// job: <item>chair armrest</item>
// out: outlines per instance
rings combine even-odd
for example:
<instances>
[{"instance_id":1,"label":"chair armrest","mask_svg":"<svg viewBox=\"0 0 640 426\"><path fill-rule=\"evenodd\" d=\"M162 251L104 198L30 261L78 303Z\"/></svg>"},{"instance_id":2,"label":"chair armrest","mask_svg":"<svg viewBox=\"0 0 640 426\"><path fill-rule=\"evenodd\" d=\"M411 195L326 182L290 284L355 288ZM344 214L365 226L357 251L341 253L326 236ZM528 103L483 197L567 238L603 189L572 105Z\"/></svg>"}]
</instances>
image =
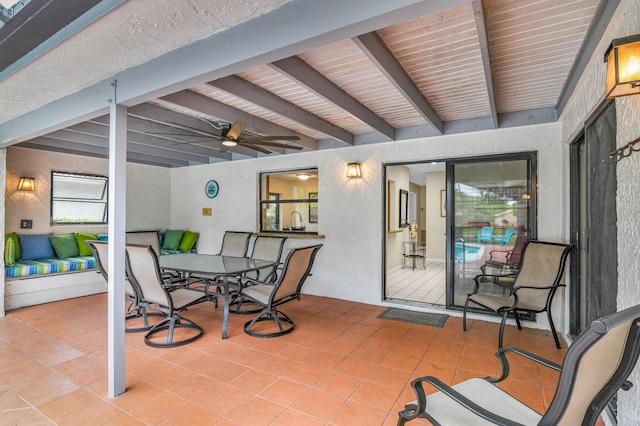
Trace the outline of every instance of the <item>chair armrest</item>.
<instances>
[{"instance_id":1,"label":"chair armrest","mask_svg":"<svg viewBox=\"0 0 640 426\"><path fill-rule=\"evenodd\" d=\"M502 368L502 372L500 376L496 378L487 377L484 379L492 383L496 383L506 379L509 373L509 366L506 353L511 352L543 365L557 371L561 371L562 366L561 365L546 359L523 349L515 347L509 347L498 350L495 355L500 361Z\"/></svg>"},{"instance_id":2,"label":"chair armrest","mask_svg":"<svg viewBox=\"0 0 640 426\"><path fill-rule=\"evenodd\" d=\"M423 376L412 381L411 385L415 392L417 399L415 404L407 404L404 410L398 413L399 416L398 425L403 425L407 420L411 420L421 416L425 413L427 401L425 392L422 383L425 382L430 384L457 403L481 417L497 425L514 426L520 426L521 424L497 415L478 405L438 379L432 376Z\"/></svg>"}]
</instances>

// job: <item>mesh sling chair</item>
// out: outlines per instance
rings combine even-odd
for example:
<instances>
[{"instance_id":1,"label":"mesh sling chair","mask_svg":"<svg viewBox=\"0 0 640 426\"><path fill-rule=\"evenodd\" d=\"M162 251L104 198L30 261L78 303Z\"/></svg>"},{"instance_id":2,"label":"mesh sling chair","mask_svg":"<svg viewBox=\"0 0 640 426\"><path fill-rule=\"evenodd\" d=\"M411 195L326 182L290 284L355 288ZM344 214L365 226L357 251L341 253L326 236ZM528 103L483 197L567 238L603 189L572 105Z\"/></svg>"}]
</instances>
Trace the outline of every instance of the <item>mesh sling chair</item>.
<instances>
[{"instance_id":1,"label":"mesh sling chair","mask_svg":"<svg viewBox=\"0 0 640 426\"><path fill-rule=\"evenodd\" d=\"M246 232L226 231L223 240L221 249L219 254L224 256L245 257L247 253L250 239L252 233Z\"/></svg>"},{"instance_id":2,"label":"mesh sling chair","mask_svg":"<svg viewBox=\"0 0 640 426\"><path fill-rule=\"evenodd\" d=\"M474 278L475 285L473 290L467 297L463 313L463 330L466 330L466 315L470 304L474 303L484 308L492 311L502 316L499 334L498 347L503 348L503 337L507 317L510 312L515 318L518 329L522 329L518 312L535 313L546 312L557 349L561 347L552 318L551 305L558 288L565 285L561 283L564 273L566 261L572 247L571 245L537 241L530 240L524 247L522 265L517 275L508 289L508 294L502 294L500 276L479 275ZM499 289L499 293L479 293L480 283L486 283L494 289Z\"/></svg>"},{"instance_id":3,"label":"mesh sling chair","mask_svg":"<svg viewBox=\"0 0 640 426\"><path fill-rule=\"evenodd\" d=\"M129 333L147 331L151 328L148 317L153 316L165 316L157 312L148 312L148 308L153 309L152 305L145 302L141 291L136 284L132 283L129 279L125 279L125 294L130 302L126 312L125 321L134 322L137 320L142 320L142 326L130 326L125 328L125 332ZM95 258L100 272L108 283L108 242L104 241L86 241L91 249Z\"/></svg>"},{"instance_id":4,"label":"mesh sling chair","mask_svg":"<svg viewBox=\"0 0 640 426\"><path fill-rule=\"evenodd\" d=\"M255 240L250 258L257 259L274 261L279 262L275 266L254 271L247 272L244 277L252 281L259 281L269 283L275 282L277 278L277 271L287 237L258 236ZM231 313L242 314L248 314L260 312L261 308L255 309L242 309L243 300L234 295L237 299L230 303L236 307Z\"/></svg>"},{"instance_id":5,"label":"mesh sling chair","mask_svg":"<svg viewBox=\"0 0 640 426\"><path fill-rule=\"evenodd\" d=\"M322 244L313 246L292 249L287 256L283 264L282 271L275 283L263 282L242 278L238 297L261 306L262 308L256 316L244 325L244 332L252 336L261 337L274 337L283 335L292 331L295 325L293 321L284 313L278 310L278 306L293 300L299 300L301 288L309 275L316 255ZM253 326L264 321L273 321L277 327L276 331L255 331Z\"/></svg>"},{"instance_id":6,"label":"mesh sling chair","mask_svg":"<svg viewBox=\"0 0 640 426\"><path fill-rule=\"evenodd\" d=\"M126 244L126 269L130 280L141 289L144 299L149 302L158 305L157 309L167 315L164 319L152 327L144 336L144 340L147 345L159 348L180 346L191 342L202 336L204 329L192 321L180 315L180 312L193 305L208 300L207 296L199 291L187 288L177 288L170 292L165 288L158 262L157 256L152 247L148 245L142 245ZM179 340L174 339L174 329L188 329L195 330L195 333ZM150 339L163 331L167 332L166 338L163 338L164 342L159 342Z\"/></svg>"},{"instance_id":7,"label":"mesh sling chair","mask_svg":"<svg viewBox=\"0 0 640 426\"><path fill-rule=\"evenodd\" d=\"M224 256L245 257L247 253L250 239L252 234L251 232L226 231L223 237L222 246L219 255ZM208 295L209 299L213 301L217 308L217 297L223 293L217 283L220 277L216 276L198 275L193 275L187 278L186 283L189 286L195 286ZM215 286L216 290L210 292L209 289L213 283ZM236 283L228 281L232 285Z\"/></svg>"},{"instance_id":8,"label":"mesh sling chair","mask_svg":"<svg viewBox=\"0 0 640 426\"><path fill-rule=\"evenodd\" d=\"M640 304L631 308L607 316L595 321L579 335L569 348L564 358L563 365L559 365L526 351L516 348L500 349L496 354L502 366L502 374L497 378L474 378L450 387L433 376L423 376L410 383L416 394L417 400L405 406L405 410L399 412L398 426L419 417L427 419L436 425L473 425L488 424L513 425L593 425L603 410L619 389L628 390L632 385L627 379L637 362L640 351ZM510 371L507 353L524 357L541 365L560 372L557 389L548 409L542 416L493 384L506 379ZM426 397L423 383L432 384L438 391Z\"/></svg>"}]
</instances>

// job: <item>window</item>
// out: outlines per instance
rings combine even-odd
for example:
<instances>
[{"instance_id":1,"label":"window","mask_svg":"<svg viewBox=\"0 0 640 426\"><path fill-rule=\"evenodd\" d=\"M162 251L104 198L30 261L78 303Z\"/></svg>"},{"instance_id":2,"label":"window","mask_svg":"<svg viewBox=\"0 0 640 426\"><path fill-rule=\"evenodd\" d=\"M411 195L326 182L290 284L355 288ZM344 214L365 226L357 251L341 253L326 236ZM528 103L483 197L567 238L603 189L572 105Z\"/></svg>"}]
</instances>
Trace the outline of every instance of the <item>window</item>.
<instances>
[{"instance_id":1,"label":"window","mask_svg":"<svg viewBox=\"0 0 640 426\"><path fill-rule=\"evenodd\" d=\"M262 173L260 177L260 232L287 232L311 234L317 234L319 217L318 178L317 169L306 169L302 170Z\"/></svg>"},{"instance_id":2,"label":"window","mask_svg":"<svg viewBox=\"0 0 640 426\"><path fill-rule=\"evenodd\" d=\"M107 224L107 199L108 178L104 176L76 173L52 171L51 184L51 224Z\"/></svg>"}]
</instances>

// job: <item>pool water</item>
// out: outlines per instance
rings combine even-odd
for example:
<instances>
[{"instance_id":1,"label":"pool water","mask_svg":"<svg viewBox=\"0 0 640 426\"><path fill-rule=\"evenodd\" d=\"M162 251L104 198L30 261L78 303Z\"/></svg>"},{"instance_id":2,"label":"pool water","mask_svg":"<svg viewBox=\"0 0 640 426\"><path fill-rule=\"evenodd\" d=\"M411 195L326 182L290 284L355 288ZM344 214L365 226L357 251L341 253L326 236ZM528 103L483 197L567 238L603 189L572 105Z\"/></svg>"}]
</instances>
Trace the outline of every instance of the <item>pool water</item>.
<instances>
[{"instance_id":1,"label":"pool water","mask_svg":"<svg viewBox=\"0 0 640 426\"><path fill-rule=\"evenodd\" d=\"M468 243L464 244L459 242L455 244L454 253L454 257L456 261L463 262L461 261L468 262L480 260L483 256L485 247L481 245ZM463 255L463 246L464 248L464 258Z\"/></svg>"}]
</instances>

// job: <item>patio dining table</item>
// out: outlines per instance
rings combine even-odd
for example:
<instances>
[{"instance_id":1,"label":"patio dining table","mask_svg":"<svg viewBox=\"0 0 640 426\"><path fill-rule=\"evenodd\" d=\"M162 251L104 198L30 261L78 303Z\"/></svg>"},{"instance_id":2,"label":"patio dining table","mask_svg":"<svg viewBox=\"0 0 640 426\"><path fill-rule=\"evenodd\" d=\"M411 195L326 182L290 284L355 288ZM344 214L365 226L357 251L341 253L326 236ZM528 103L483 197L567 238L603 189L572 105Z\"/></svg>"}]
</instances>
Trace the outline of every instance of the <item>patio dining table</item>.
<instances>
[{"instance_id":1,"label":"patio dining table","mask_svg":"<svg viewBox=\"0 0 640 426\"><path fill-rule=\"evenodd\" d=\"M210 282L215 279L221 278L224 291L224 307L222 331L222 340L227 338L230 299L229 284L228 278L240 275L247 272L275 266L277 262L273 261L248 258L216 255L184 253L186 254L159 255L159 265L163 270L174 271L189 275L203 275L211 278Z\"/></svg>"}]
</instances>

